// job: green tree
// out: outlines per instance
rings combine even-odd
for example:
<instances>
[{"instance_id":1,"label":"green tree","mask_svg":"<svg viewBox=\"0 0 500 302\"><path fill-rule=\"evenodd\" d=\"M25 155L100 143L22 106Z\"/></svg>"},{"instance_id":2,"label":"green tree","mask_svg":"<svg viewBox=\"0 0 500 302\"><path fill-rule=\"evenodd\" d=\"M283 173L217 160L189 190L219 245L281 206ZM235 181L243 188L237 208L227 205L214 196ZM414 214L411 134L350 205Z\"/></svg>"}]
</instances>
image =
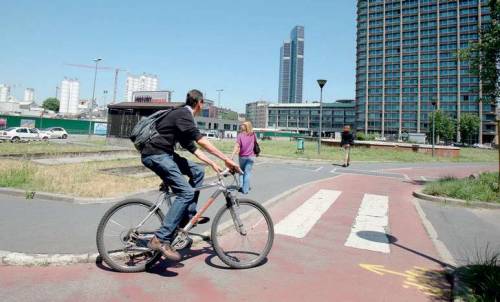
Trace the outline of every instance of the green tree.
<instances>
[{"instance_id":1,"label":"green tree","mask_svg":"<svg viewBox=\"0 0 500 302\"><path fill-rule=\"evenodd\" d=\"M46 110L51 110L55 112L59 112L60 105L60 101L56 98L48 98L43 102L42 107Z\"/></svg>"},{"instance_id":2,"label":"green tree","mask_svg":"<svg viewBox=\"0 0 500 302\"><path fill-rule=\"evenodd\" d=\"M472 72L480 77L482 84L483 93L489 96L490 101L494 102L500 95L500 85L498 81L500 77L500 0L489 0L489 6L491 18L491 23L486 23L481 30L480 35L480 40L475 43L471 43L469 47L460 51L460 56L462 60L469 61Z\"/></svg>"},{"instance_id":3,"label":"green tree","mask_svg":"<svg viewBox=\"0 0 500 302\"><path fill-rule=\"evenodd\" d=\"M466 142L470 144L472 143L472 138L479 132L480 122L479 116L474 114L468 113L466 113L461 116L459 124L459 130L461 135L462 141Z\"/></svg>"},{"instance_id":4,"label":"green tree","mask_svg":"<svg viewBox=\"0 0 500 302\"><path fill-rule=\"evenodd\" d=\"M481 29L480 40L476 43L472 43L468 48L463 50L459 53L463 60L469 61L473 72L480 77L484 94L489 96L489 100L493 103L500 97L500 16L500 0L489 0L489 6L491 22L487 24ZM497 139L500 140L500 122L497 121ZM499 168L500 170L500 147L498 148L499 156ZM500 172L499 170L498 185L500 186Z\"/></svg>"},{"instance_id":5,"label":"green tree","mask_svg":"<svg viewBox=\"0 0 500 302\"><path fill-rule=\"evenodd\" d=\"M456 123L455 119L444 113L438 110L439 111L435 111L435 132L436 142L438 137L443 139L446 143L450 142L454 139L456 131ZM433 117L434 113L429 113L429 123L428 134L432 142L432 137Z\"/></svg>"}]
</instances>

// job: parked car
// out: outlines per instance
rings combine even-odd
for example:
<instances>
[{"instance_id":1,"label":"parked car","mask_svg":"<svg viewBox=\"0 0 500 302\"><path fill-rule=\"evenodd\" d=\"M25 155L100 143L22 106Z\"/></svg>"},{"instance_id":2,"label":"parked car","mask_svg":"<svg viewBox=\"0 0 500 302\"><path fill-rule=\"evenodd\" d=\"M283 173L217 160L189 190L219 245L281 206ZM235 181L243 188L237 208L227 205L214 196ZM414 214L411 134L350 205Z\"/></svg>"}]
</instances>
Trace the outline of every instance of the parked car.
<instances>
[{"instance_id":1,"label":"parked car","mask_svg":"<svg viewBox=\"0 0 500 302\"><path fill-rule=\"evenodd\" d=\"M58 127L51 127L43 130L45 132L49 134L50 138L55 138L64 139L68 138L68 134L66 130L64 128Z\"/></svg>"},{"instance_id":2,"label":"parked car","mask_svg":"<svg viewBox=\"0 0 500 302\"><path fill-rule=\"evenodd\" d=\"M30 141L47 140L50 138L48 134L44 132L42 132L35 128L19 127L10 127L0 132L0 140L5 141L17 142L24 141Z\"/></svg>"},{"instance_id":3,"label":"parked car","mask_svg":"<svg viewBox=\"0 0 500 302\"><path fill-rule=\"evenodd\" d=\"M212 140L217 140L220 138L214 133L208 132L210 133L202 133L203 136L207 137L207 139Z\"/></svg>"}]
</instances>

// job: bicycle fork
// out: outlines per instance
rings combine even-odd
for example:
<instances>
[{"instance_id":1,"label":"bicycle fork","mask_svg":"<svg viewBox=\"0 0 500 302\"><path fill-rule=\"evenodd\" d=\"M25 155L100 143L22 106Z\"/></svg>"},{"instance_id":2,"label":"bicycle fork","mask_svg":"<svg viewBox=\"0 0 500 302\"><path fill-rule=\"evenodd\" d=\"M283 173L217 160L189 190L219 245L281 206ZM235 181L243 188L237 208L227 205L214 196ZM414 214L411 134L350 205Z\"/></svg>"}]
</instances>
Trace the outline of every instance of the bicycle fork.
<instances>
[{"instance_id":1,"label":"bicycle fork","mask_svg":"<svg viewBox=\"0 0 500 302\"><path fill-rule=\"evenodd\" d=\"M247 232L245 227L240 218L240 214L239 211L240 209L238 200L233 197L229 192L226 196L226 200L235 228L242 236L246 236Z\"/></svg>"}]
</instances>

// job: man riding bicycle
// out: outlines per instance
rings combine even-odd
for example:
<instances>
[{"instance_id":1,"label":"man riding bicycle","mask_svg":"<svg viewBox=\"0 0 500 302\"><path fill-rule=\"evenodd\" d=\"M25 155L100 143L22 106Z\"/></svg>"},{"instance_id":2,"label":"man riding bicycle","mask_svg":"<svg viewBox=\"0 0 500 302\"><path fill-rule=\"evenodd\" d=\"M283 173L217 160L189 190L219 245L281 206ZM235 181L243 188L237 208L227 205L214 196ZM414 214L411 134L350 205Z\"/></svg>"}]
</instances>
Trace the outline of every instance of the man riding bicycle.
<instances>
[{"instance_id":1,"label":"man riding bicycle","mask_svg":"<svg viewBox=\"0 0 500 302\"><path fill-rule=\"evenodd\" d=\"M181 256L171 245L176 228L180 225L182 226L188 223L190 219L196 215L196 209L199 193L193 189L202 186L204 175L204 167L180 156L174 150L175 145L178 141L181 146L211 167L217 173L222 172L221 168L202 151L196 147L195 142L209 152L225 162L226 168L239 171L238 165L220 151L205 137L200 133L193 117L200 113L204 102L202 93L196 89L188 92L184 106L174 109L168 113L156 123L156 129L159 134L146 144L141 153L142 163L158 175L172 190L176 195L175 200L165 216L162 226L157 231L147 246L153 250L160 251L167 259L179 261ZM201 217L196 223L206 222L209 218ZM184 176L188 176L189 182Z\"/></svg>"}]
</instances>

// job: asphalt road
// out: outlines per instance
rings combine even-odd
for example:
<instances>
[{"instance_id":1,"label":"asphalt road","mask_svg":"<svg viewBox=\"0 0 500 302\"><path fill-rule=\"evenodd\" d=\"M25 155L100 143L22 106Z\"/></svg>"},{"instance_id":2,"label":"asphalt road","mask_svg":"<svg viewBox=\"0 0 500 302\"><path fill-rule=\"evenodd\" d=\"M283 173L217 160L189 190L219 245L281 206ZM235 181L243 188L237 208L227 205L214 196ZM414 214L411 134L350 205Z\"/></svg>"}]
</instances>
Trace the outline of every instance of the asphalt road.
<instances>
[{"instance_id":1,"label":"asphalt road","mask_svg":"<svg viewBox=\"0 0 500 302\"><path fill-rule=\"evenodd\" d=\"M444 205L424 200L418 200L425 213L427 218L437 231L439 238L445 245L453 257L457 265L462 265L479 262L486 259L494 253L500 253L500 210L474 209Z\"/></svg>"},{"instance_id":2,"label":"asphalt road","mask_svg":"<svg viewBox=\"0 0 500 302\"><path fill-rule=\"evenodd\" d=\"M91 253L96 251L95 242L95 233L99 221L111 204L94 204L82 205L56 201L50 201L37 199L29 200L4 195L0 195L0 246L0 250L16 252L53 254L58 253ZM264 202L282 193L305 183L334 176L341 173L350 174L372 175L399 179L405 181L414 178L428 170L437 169L445 172L451 169L459 169L470 166L466 164L434 164L354 163L348 168L343 168L336 164L307 161L289 161L264 158L259 160L254 168L254 173L252 179L252 190L247 197L260 202ZM223 202L221 199L207 211L206 216L212 217ZM204 202L213 191L207 190L200 195L200 204ZM194 231L201 233L209 228L210 224L198 226ZM139 196L149 200L154 200L158 197L158 193ZM487 165L473 165L477 167L487 168ZM410 171L419 171L412 175Z\"/></svg>"}]
</instances>

